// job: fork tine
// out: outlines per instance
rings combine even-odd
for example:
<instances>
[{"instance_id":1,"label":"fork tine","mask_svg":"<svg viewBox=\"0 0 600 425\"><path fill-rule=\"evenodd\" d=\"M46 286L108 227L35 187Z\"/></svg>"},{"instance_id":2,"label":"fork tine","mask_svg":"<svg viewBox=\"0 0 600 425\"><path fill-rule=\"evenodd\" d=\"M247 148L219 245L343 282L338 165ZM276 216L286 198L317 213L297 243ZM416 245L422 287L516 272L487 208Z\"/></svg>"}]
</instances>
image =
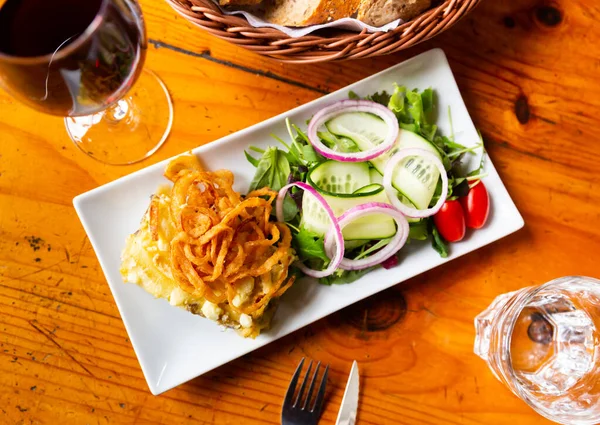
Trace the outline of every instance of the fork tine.
<instances>
[{"instance_id":1,"label":"fork tine","mask_svg":"<svg viewBox=\"0 0 600 425\"><path fill-rule=\"evenodd\" d=\"M305 374L298 394L293 406L294 407L298 406L302 399L302 397L306 387L308 377L310 373L313 363L312 359L309 364L308 368ZM314 376L313 379L314 381Z\"/></svg>"},{"instance_id":2,"label":"fork tine","mask_svg":"<svg viewBox=\"0 0 600 425\"><path fill-rule=\"evenodd\" d=\"M291 406L292 401L293 397L296 387L298 379L304 363L304 358L302 358L290 382L284 401L284 406Z\"/></svg>"},{"instance_id":3,"label":"fork tine","mask_svg":"<svg viewBox=\"0 0 600 425\"><path fill-rule=\"evenodd\" d=\"M307 396L305 401L302 407L303 410L305 410L309 404L313 391L315 382L320 368L321 363L320 360L317 364L317 365L312 378L310 384Z\"/></svg>"},{"instance_id":4,"label":"fork tine","mask_svg":"<svg viewBox=\"0 0 600 425\"><path fill-rule=\"evenodd\" d=\"M324 399L325 392L329 367L329 365L327 365L324 372L319 388L316 399L311 412L314 412L317 418L320 414Z\"/></svg>"}]
</instances>

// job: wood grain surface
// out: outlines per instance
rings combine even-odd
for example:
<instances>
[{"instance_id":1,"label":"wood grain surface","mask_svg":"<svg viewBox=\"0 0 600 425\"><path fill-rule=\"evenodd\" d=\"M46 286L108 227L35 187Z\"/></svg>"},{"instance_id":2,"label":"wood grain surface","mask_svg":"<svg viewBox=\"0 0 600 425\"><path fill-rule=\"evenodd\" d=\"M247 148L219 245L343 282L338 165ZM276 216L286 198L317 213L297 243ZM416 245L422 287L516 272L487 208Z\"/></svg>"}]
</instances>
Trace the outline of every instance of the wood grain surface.
<instances>
[{"instance_id":1,"label":"wood grain surface","mask_svg":"<svg viewBox=\"0 0 600 425\"><path fill-rule=\"evenodd\" d=\"M441 424L548 424L500 384L472 351L474 336L473 319L498 294L565 275L578 274L600 277L600 145L598 134L600 119L600 6L594 1L487 0L447 33L403 53L372 60L303 66L284 65L261 57L204 34L173 12L162 0L142 0L151 45L146 64L164 79L176 104L173 133L160 151L143 163L125 167L104 166L80 153L68 139L61 119L32 111L0 91L0 424L278 424L286 386L300 358L309 357L331 364L329 391L321 424L334 424L352 359L359 360L362 379L358 424L436 425ZM156 398L150 394L103 274L72 206L72 197L148 165L249 126L360 79L435 46L445 50L469 110L510 193L526 220L524 230L346 309Z\"/></svg>"}]
</instances>

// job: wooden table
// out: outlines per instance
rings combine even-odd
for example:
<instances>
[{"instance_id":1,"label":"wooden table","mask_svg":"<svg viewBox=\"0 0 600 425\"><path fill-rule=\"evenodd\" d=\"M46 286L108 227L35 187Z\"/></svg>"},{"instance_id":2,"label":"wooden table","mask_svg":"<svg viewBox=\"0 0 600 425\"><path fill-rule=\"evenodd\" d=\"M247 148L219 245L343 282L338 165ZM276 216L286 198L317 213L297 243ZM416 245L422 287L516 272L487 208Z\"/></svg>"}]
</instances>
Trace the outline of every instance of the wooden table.
<instances>
[{"instance_id":1,"label":"wooden table","mask_svg":"<svg viewBox=\"0 0 600 425\"><path fill-rule=\"evenodd\" d=\"M600 148L599 137L600 113L599 6L590 1L487 0L457 26L437 38L400 54L371 60L304 66L285 65L268 60L209 36L184 21L162 1L143 0L151 44L147 65L165 80L176 104L172 137L158 153L143 163L126 167L104 166L83 155L69 142L61 119L36 113L0 92L0 424L278 424L281 404L290 376L303 355L332 364L329 392L321 424L334 424L352 359L358 359L363 379L358 424L548 424L501 385L472 351L474 335L473 319L498 294L568 274L599 276L600 242ZM251 125L344 86L434 46L445 49L473 119L482 132L490 154L527 224L524 229L509 237L344 310L279 341L157 397L150 394L98 262L72 206L72 197L143 167Z\"/></svg>"}]
</instances>

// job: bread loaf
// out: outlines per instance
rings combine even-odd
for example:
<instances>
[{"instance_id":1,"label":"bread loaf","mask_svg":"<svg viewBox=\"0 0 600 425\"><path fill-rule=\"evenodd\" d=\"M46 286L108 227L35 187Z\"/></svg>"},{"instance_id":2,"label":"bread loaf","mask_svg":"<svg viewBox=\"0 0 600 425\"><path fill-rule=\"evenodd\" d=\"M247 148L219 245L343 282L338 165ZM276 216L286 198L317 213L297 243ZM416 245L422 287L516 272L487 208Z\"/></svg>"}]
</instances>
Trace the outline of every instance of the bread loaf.
<instances>
[{"instance_id":1,"label":"bread loaf","mask_svg":"<svg viewBox=\"0 0 600 425\"><path fill-rule=\"evenodd\" d=\"M324 23L350 16L356 13L361 0L270 0L265 6L265 12L264 19L273 23L286 26L299 27Z\"/></svg>"},{"instance_id":2,"label":"bread loaf","mask_svg":"<svg viewBox=\"0 0 600 425\"><path fill-rule=\"evenodd\" d=\"M431 0L362 0L358 9L357 19L373 26L381 26L400 18L404 21L409 21L431 6Z\"/></svg>"},{"instance_id":3,"label":"bread loaf","mask_svg":"<svg viewBox=\"0 0 600 425\"><path fill-rule=\"evenodd\" d=\"M219 0L219 4L222 6L231 6L229 5L238 6L253 6L258 5L264 1L262 0Z\"/></svg>"},{"instance_id":4,"label":"bread loaf","mask_svg":"<svg viewBox=\"0 0 600 425\"><path fill-rule=\"evenodd\" d=\"M317 24L321 24L347 17L354 17L370 25L380 26L400 18L406 22L431 6L431 0L266 0L263 2L264 8L264 14L263 18L267 21L284 26L299 27ZM254 1L252 0L221 0L230 2L243 1Z\"/></svg>"}]
</instances>

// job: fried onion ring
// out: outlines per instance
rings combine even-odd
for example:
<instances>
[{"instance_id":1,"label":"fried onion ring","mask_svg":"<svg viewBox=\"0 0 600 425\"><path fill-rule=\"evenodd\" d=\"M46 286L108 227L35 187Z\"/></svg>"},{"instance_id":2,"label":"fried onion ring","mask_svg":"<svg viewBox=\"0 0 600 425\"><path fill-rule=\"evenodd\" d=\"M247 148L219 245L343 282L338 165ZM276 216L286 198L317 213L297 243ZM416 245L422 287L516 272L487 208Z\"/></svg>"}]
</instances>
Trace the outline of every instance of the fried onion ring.
<instances>
[{"instance_id":1,"label":"fried onion ring","mask_svg":"<svg viewBox=\"0 0 600 425\"><path fill-rule=\"evenodd\" d=\"M170 243L170 262L174 278L182 290L204 298L216 304L228 302L231 308L241 313L258 317L272 299L280 296L294 283L294 277L288 277L288 269L293 258L291 247L291 232L286 224L270 222L272 204L278 193L267 188L256 190L244 197L233 190L234 177L230 171L220 170L213 172L203 171L198 162L192 155L185 155L171 160L164 175L174 183L171 192L168 219L173 221L176 232ZM251 293L241 293L242 282L250 278L253 284ZM157 229L158 209L151 207L150 212L152 227Z\"/></svg>"}]
</instances>

